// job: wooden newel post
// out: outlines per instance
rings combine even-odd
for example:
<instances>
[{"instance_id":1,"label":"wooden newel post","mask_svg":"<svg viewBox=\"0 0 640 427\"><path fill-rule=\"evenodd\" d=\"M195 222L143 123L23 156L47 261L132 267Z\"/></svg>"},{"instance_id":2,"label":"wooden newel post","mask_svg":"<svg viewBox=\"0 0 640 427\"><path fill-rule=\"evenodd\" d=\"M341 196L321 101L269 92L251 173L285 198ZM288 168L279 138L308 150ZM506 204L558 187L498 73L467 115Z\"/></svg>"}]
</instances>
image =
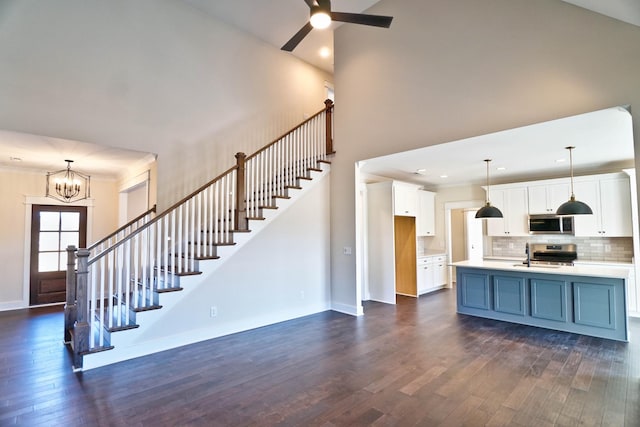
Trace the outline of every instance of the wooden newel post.
<instances>
[{"instance_id":1,"label":"wooden newel post","mask_svg":"<svg viewBox=\"0 0 640 427\"><path fill-rule=\"evenodd\" d=\"M235 156L237 162L236 189L236 209L234 213L235 226L237 230L242 231L248 230L248 225L246 208L245 179L245 167L246 153L238 152Z\"/></svg>"},{"instance_id":2,"label":"wooden newel post","mask_svg":"<svg viewBox=\"0 0 640 427\"><path fill-rule=\"evenodd\" d=\"M89 348L90 330L90 326L88 322L89 317L88 294L88 259L90 252L86 249L79 249L77 252L78 265L77 270L77 287L76 294L77 318L74 327L73 339L74 367L77 369L82 367L82 355L88 352Z\"/></svg>"},{"instance_id":3,"label":"wooden newel post","mask_svg":"<svg viewBox=\"0 0 640 427\"><path fill-rule=\"evenodd\" d=\"M334 104L332 100L328 99L324 101L325 105L326 130L326 155L333 154L335 153L333 146L333 129L332 122L333 106Z\"/></svg>"},{"instance_id":4,"label":"wooden newel post","mask_svg":"<svg viewBox=\"0 0 640 427\"><path fill-rule=\"evenodd\" d=\"M71 344L71 330L74 326L77 317L76 296L76 276L75 272L76 252L76 247L70 244L67 248L66 292L66 302L64 308L64 316L65 320L64 325L64 344Z\"/></svg>"}]
</instances>

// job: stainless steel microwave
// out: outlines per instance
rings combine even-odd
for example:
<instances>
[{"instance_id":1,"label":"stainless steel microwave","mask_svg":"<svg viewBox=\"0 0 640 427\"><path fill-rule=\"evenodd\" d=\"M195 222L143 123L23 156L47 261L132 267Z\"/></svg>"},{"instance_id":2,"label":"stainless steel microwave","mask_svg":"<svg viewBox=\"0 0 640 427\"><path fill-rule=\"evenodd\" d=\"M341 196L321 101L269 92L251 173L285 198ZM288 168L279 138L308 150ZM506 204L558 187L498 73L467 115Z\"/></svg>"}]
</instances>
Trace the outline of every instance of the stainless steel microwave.
<instances>
[{"instance_id":1,"label":"stainless steel microwave","mask_svg":"<svg viewBox=\"0 0 640 427\"><path fill-rule=\"evenodd\" d=\"M528 221L530 234L574 234L574 216L561 216L550 214L541 214L539 215L530 215Z\"/></svg>"}]
</instances>

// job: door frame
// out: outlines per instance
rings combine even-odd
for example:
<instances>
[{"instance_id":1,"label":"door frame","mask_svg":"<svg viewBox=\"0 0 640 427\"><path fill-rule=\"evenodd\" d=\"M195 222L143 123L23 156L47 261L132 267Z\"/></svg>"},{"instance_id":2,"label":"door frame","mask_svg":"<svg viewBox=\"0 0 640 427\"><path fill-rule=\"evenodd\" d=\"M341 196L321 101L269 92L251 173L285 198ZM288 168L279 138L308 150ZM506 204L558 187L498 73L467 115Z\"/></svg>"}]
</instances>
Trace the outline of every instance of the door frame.
<instances>
[{"instance_id":1,"label":"door frame","mask_svg":"<svg viewBox=\"0 0 640 427\"><path fill-rule=\"evenodd\" d=\"M93 219L94 207L94 199L85 199L70 204L58 201L52 198L32 196L25 196L25 203L24 257L23 276L23 285L22 308L26 308L30 307L30 265L31 243L31 229L32 223L31 218L33 205L75 206L83 207L87 207L87 227L86 242L92 242ZM39 305L33 307L42 307L47 305Z\"/></svg>"},{"instance_id":2,"label":"door frame","mask_svg":"<svg viewBox=\"0 0 640 427\"><path fill-rule=\"evenodd\" d=\"M61 269L41 272L39 269L39 261L40 251L36 247L34 251L33 243L40 243L42 229L38 226L34 227L35 224L41 224L41 212L56 212L58 215L65 212L71 212L79 214L78 229L78 247L82 248L87 246L86 236L87 228L87 208L83 206L68 205L64 206L54 205L32 205L32 215L31 246L32 250L30 254L30 291L29 306L39 306L62 303L66 301L66 296L63 301L53 301L49 303L39 302L33 302L41 296L39 292L42 281L55 281L62 286L63 281L66 286L67 264L65 261L64 265L57 264ZM61 229L61 217L59 216L57 234L60 239L60 233L65 231Z\"/></svg>"},{"instance_id":3,"label":"door frame","mask_svg":"<svg viewBox=\"0 0 640 427\"><path fill-rule=\"evenodd\" d=\"M468 201L445 202L444 205L445 217L444 215L445 222L446 244L447 260L450 264L452 257L452 235L451 218L452 210L457 209L465 209L480 208L486 203L481 200L466 200ZM450 265L448 267L448 280L447 287L451 288L455 278L453 271L454 267Z\"/></svg>"}]
</instances>

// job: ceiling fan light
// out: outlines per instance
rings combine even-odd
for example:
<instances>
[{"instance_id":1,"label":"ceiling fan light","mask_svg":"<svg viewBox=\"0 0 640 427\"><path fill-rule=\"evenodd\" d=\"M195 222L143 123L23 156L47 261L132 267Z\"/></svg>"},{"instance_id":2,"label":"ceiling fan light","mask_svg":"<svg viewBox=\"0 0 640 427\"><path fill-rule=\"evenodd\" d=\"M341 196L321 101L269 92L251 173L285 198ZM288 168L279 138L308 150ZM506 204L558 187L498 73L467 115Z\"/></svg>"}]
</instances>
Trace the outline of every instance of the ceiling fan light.
<instances>
[{"instance_id":1,"label":"ceiling fan light","mask_svg":"<svg viewBox=\"0 0 640 427\"><path fill-rule=\"evenodd\" d=\"M329 14L318 6L314 6L311 13L310 22L313 27L317 29L324 29L328 27L331 23L331 18Z\"/></svg>"}]
</instances>

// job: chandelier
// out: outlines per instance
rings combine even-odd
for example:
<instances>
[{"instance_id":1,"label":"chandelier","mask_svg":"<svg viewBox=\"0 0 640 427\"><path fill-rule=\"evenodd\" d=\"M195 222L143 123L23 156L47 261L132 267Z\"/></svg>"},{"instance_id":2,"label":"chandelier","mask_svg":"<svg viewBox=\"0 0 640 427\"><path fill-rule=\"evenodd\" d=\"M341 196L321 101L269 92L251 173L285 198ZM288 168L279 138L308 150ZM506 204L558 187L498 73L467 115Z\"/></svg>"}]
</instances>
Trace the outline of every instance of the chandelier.
<instances>
[{"instance_id":1,"label":"chandelier","mask_svg":"<svg viewBox=\"0 0 640 427\"><path fill-rule=\"evenodd\" d=\"M46 191L46 197L50 197L63 202L68 203L85 199L90 198L90 176L71 170L71 164L74 160L65 160L67 163L67 168L54 172L47 172Z\"/></svg>"}]
</instances>

